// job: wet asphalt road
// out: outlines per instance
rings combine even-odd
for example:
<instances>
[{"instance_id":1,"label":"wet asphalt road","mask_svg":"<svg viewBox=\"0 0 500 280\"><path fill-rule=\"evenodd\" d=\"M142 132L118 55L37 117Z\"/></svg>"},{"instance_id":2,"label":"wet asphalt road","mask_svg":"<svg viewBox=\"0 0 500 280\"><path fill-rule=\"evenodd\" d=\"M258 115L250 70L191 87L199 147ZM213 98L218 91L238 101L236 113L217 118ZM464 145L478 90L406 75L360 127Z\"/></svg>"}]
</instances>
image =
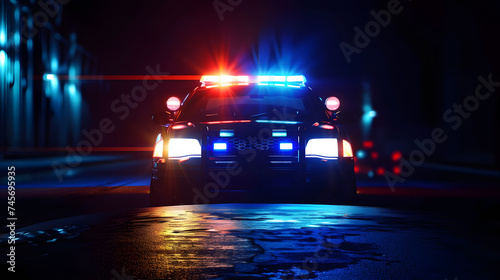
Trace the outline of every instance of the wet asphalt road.
<instances>
[{"instance_id":1,"label":"wet asphalt road","mask_svg":"<svg viewBox=\"0 0 500 280\"><path fill-rule=\"evenodd\" d=\"M442 188L439 197L415 197L415 193L425 193L424 188L406 188L391 194L377 192L377 187L362 186L354 205L262 204L226 204L149 207L147 182L149 169L146 162L121 160L108 165L103 164L80 167L62 182L55 182L53 177L42 172L25 173L18 177L19 186L25 185L17 190L16 273L8 273L4 279L448 279L498 279L500 223L497 214L499 200L485 193L474 198L466 193L457 198L442 197L447 194ZM9 248L5 234L0 237L4 272Z\"/></svg>"},{"instance_id":2,"label":"wet asphalt road","mask_svg":"<svg viewBox=\"0 0 500 280\"><path fill-rule=\"evenodd\" d=\"M19 238L16 247L16 279L83 279L322 279L497 279L499 248L498 236L486 229L475 229L459 220L419 211L393 210L373 207L278 204L215 204L211 205L156 207L79 216L42 223L23 228L17 232Z\"/></svg>"}]
</instances>

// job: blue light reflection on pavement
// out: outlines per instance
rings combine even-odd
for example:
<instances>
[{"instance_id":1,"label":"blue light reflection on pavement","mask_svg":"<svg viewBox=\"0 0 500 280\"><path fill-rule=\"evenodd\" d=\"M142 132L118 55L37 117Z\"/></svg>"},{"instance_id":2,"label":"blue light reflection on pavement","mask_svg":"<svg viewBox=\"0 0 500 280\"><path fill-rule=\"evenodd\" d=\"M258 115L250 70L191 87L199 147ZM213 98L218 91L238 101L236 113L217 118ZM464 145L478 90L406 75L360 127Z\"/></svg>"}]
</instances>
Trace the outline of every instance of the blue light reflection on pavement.
<instances>
[{"instance_id":1,"label":"blue light reflection on pavement","mask_svg":"<svg viewBox=\"0 0 500 280\"><path fill-rule=\"evenodd\" d=\"M32 258L39 261L36 266L47 275L74 272L65 270L57 253L63 247L84 246L84 250L74 250L71 256L75 259L90 257L82 276L95 277L106 275L118 264L127 263L127 270L138 279L157 279L185 277L192 279L246 279L258 276L264 279L334 279L341 278L374 279L390 277L394 279L445 279L457 274L465 279L490 275L493 263L483 262L489 253L482 241L468 239L459 224L445 218L420 212L394 210L375 207L279 204L221 204L214 205L178 206L146 208L131 211L82 216L31 226L30 231L21 229L19 233L24 238L18 243L18 248L28 260ZM35 245L43 245L48 255L41 260L37 254L31 254L30 248ZM85 244L80 244L79 238L74 237L85 233ZM72 224L87 225L73 228ZM91 256L85 256L85 252L91 252ZM62 269L50 269L56 265Z\"/></svg>"},{"instance_id":2,"label":"blue light reflection on pavement","mask_svg":"<svg viewBox=\"0 0 500 280\"><path fill-rule=\"evenodd\" d=\"M143 156L117 155L97 155L93 156L81 157L82 163L74 167L67 166L61 182L51 166L54 161L66 164L64 157L53 157L10 160L6 159L0 162L1 166L16 166L16 188L82 187L88 187L101 186L105 187L126 186L149 186L151 171L151 159Z\"/></svg>"}]
</instances>

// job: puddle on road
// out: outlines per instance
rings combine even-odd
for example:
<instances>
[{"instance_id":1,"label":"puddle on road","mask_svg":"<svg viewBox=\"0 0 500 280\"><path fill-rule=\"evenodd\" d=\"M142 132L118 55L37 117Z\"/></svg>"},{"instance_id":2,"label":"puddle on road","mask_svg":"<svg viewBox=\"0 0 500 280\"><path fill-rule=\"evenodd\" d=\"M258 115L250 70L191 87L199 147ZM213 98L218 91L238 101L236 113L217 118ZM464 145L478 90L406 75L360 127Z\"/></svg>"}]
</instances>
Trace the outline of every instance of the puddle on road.
<instances>
[{"instance_id":1,"label":"puddle on road","mask_svg":"<svg viewBox=\"0 0 500 280\"><path fill-rule=\"evenodd\" d=\"M207 209L191 211L158 209L154 210L132 212L110 225L114 236L110 240L115 243L109 250L115 254L122 254L123 260L139 255L144 257L140 266L147 268L143 275L165 270L181 274L196 271L206 278L217 276L221 279L236 279L301 277L314 278L317 273L345 267L366 260L381 262L392 262L386 256L378 252L379 248L375 243L366 243L350 240L351 237L361 236L367 224L374 228L378 226L376 219L365 216L361 227L357 215L330 214L325 217L324 213L283 211L274 211L272 215L268 208L265 214L261 214L257 211L246 211L238 208L234 213ZM133 245L130 236L141 236L140 243ZM127 251L119 249L127 245ZM162 276L173 275L168 273Z\"/></svg>"},{"instance_id":2,"label":"puddle on road","mask_svg":"<svg viewBox=\"0 0 500 280\"><path fill-rule=\"evenodd\" d=\"M118 217L88 226L84 225L72 225L41 231L33 231L19 232L19 243L33 245L57 243L61 240L73 240L84 232L86 241L92 242L92 250L100 251L98 260L109 258L112 268L116 265L114 260L136 263L134 274L137 279L145 279L152 275L158 275L158 278L166 278L178 275L190 275L194 273L202 278L233 279L272 279L319 278L322 273L351 266L363 262L374 262L387 265L397 262L394 257L382 253L379 244L369 242L377 240L365 234L381 234L406 232L411 229L420 229L434 226L432 222L415 220L410 216L403 217L380 215L369 208L364 215L357 207L357 213L352 213L348 207L322 207L317 211L300 206L293 210L291 206L270 205L264 210L238 208L231 212L206 206L202 209L194 207L160 207L124 212Z\"/></svg>"}]
</instances>

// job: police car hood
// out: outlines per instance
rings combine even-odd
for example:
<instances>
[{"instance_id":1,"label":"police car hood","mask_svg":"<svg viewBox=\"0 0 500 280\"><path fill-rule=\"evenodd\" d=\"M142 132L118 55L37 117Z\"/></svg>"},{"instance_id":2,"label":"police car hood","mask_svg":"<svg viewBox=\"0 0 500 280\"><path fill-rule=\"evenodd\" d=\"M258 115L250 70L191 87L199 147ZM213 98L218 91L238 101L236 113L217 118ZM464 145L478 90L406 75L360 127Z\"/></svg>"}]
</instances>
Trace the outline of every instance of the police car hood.
<instances>
[{"instance_id":1,"label":"police car hood","mask_svg":"<svg viewBox=\"0 0 500 280\"><path fill-rule=\"evenodd\" d=\"M241 137L256 136L260 138L278 137L297 136L305 134L312 137L316 136L323 137L338 137L338 130L335 124L320 122L311 123L313 122L270 120L234 120L230 121L206 122L199 123L200 126L205 126L210 135L219 135L223 137Z\"/></svg>"},{"instance_id":2,"label":"police car hood","mask_svg":"<svg viewBox=\"0 0 500 280\"><path fill-rule=\"evenodd\" d=\"M269 120L259 119L257 120L239 119L237 120L211 121L192 123L183 121L174 123L171 132L171 136L176 137L186 137L191 135L197 138L206 133L206 136L246 138L251 137L265 138L276 137L297 137L301 135L308 137L338 137L338 131L335 125L322 122L312 122L281 120ZM194 135L201 133L198 137Z\"/></svg>"},{"instance_id":3,"label":"police car hood","mask_svg":"<svg viewBox=\"0 0 500 280\"><path fill-rule=\"evenodd\" d=\"M267 134L271 134L274 130L276 135L278 131L279 132L287 131L290 133L294 131L298 131L299 127L303 126L304 122L293 121L265 120L233 120L229 121L203 122L199 125L204 126L210 131L218 131L223 133L226 132L230 135L232 131L236 134L256 134L260 135Z\"/></svg>"}]
</instances>

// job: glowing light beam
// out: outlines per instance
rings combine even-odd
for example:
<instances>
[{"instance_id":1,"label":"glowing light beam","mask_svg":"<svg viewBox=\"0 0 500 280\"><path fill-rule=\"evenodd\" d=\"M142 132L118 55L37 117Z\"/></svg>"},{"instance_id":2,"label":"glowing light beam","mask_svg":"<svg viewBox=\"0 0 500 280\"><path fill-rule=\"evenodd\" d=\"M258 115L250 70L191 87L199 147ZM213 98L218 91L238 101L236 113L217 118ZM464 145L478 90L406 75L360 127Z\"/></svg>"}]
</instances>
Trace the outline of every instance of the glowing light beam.
<instances>
[{"instance_id":1,"label":"glowing light beam","mask_svg":"<svg viewBox=\"0 0 500 280\"><path fill-rule=\"evenodd\" d=\"M185 80L199 81L202 76L200 75L72 75L74 76L66 75L59 75L56 77L60 80L143 80L147 78L157 80L168 80L187 81ZM34 79L43 79L43 76L34 76Z\"/></svg>"}]
</instances>

